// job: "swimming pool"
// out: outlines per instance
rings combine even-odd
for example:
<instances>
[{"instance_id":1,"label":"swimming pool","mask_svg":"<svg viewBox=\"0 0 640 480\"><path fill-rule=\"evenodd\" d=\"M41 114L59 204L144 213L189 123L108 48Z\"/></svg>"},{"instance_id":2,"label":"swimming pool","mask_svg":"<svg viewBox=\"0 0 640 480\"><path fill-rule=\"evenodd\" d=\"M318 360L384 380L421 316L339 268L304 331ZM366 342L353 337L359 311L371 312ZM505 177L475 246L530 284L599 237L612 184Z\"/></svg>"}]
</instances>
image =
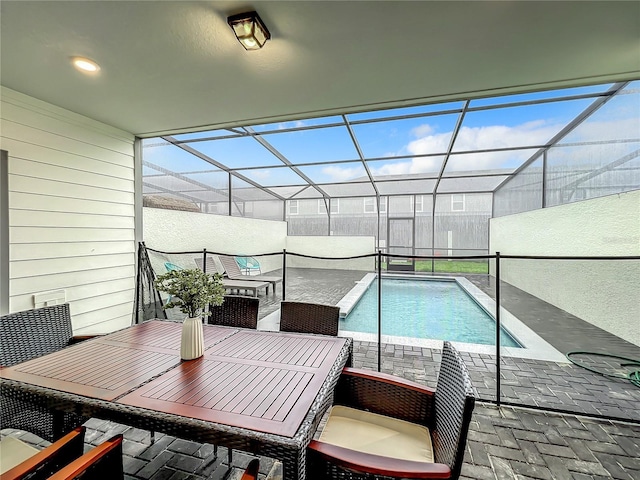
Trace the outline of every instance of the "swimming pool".
<instances>
[{"instance_id":1,"label":"swimming pool","mask_svg":"<svg viewBox=\"0 0 640 480\"><path fill-rule=\"evenodd\" d=\"M408 279L382 279L382 334L395 336L454 341L474 344L495 345L496 324L493 318L481 307L454 280ZM377 323L378 291L376 278L372 283L356 305L341 323L340 330L367 333L377 333ZM519 348L522 346L505 330L501 328L501 346Z\"/></svg>"}]
</instances>

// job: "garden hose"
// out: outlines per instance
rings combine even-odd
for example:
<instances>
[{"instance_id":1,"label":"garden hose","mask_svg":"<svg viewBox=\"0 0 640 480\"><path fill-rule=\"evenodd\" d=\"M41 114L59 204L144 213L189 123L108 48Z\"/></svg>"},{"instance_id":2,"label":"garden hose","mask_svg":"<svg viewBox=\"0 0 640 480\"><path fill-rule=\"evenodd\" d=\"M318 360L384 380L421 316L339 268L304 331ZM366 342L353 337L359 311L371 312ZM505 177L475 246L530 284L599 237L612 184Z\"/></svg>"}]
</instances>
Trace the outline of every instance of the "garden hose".
<instances>
[{"instance_id":1,"label":"garden hose","mask_svg":"<svg viewBox=\"0 0 640 480\"><path fill-rule=\"evenodd\" d=\"M598 374L612 378L617 378L629 380L635 386L640 388L640 360L607 353L603 353L584 351L573 351L566 354L566 357L573 363L578 366ZM615 374L606 373L585 365L571 358L572 355L577 355L579 354L606 357L620 360L626 363L620 363L620 367L638 367L638 369L630 371L627 375Z\"/></svg>"}]
</instances>

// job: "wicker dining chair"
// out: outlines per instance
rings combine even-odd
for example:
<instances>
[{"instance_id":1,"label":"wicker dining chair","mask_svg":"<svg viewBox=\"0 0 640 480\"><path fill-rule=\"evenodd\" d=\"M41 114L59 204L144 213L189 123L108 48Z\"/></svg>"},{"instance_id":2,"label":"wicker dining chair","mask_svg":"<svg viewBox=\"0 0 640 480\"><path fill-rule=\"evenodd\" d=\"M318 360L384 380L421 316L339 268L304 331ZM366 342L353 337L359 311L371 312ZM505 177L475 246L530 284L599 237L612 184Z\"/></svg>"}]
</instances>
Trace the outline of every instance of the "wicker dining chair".
<instances>
[{"instance_id":1,"label":"wicker dining chair","mask_svg":"<svg viewBox=\"0 0 640 480\"><path fill-rule=\"evenodd\" d=\"M434 478L456 479L460 476L468 431L476 396L465 364L453 346L445 340L436 390L402 378L367 370L345 368L336 387L334 405L320 437L309 444L307 460L311 480L326 479L365 479L370 480Z\"/></svg>"},{"instance_id":2,"label":"wicker dining chair","mask_svg":"<svg viewBox=\"0 0 640 480\"><path fill-rule=\"evenodd\" d=\"M86 337L73 337L69 304L62 304L8 314L0 317L0 366L7 367L59 350ZM34 405L25 401L14 394L6 395L0 392L0 401L2 405L0 412L0 423L3 428L15 428L33 433L48 441L53 441L64 432L68 432L85 422L87 418L71 413L55 413L44 407Z\"/></svg>"},{"instance_id":3,"label":"wicker dining chair","mask_svg":"<svg viewBox=\"0 0 640 480\"><path fill-rule=\"evenodd\" d=\"M258 319L259 299L256 297L251 297L232 295L225 295L221 306L210 306L210 314L206 321L210 324L221 325L235 327L256 329Z\"/></svg>"},{"instance_id":4,"label":"wicker dining chair","mask_svg":"<svg viewBox=\"0 0 640 480\"><path fill-rule=\"evenodd\" d=\"M289 332L320 334L337 336L339 327L340 308L336 306L299 302L281 301L280 331Z\"/></svg>"},{"instance_id":5,"label":"wicker dining chair","mask_svg":"<svg viewBox=\"0 0 640 480\"><path fill-rule=\"evenodd\" d=\"M0 476L1 480L47 479L61 468L83 455L84 451L84 441L86 428L82 426L73 430L55 442L40 450L12 436L7 436L0 440Z\"/></svg>"}]
</instances>

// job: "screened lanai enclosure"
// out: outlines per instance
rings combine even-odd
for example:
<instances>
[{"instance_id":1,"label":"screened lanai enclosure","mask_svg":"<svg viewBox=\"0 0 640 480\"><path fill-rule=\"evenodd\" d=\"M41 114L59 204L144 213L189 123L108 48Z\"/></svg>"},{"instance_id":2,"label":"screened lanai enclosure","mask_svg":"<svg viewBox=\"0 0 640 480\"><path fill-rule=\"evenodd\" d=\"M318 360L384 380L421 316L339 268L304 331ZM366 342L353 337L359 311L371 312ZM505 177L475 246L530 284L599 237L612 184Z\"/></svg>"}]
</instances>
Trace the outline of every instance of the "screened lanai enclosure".
<instances>
[{"instance_id":1,"label":"screened lanai enclosure","mask_svg":"<svg viewBox=\"0 0 640 480\"><path fill-rule=\"evenodd\" d=\"M150 138L142 140L143 190L146 247L141 246L142 294L147 296L145 318L162 315L163 297L152 290L153 277L172 268L220 267L218 254L254 256L265 274L283 277L271 290L256 285L252 293L260 298L259 328L269 329L283 299L339 305L341 309L340 334L353 337L355 366L377 369L428 384L435 382L438 344L442 339L458 342L481 399L640 422L640 377L640 340L637 321L640 312L640 81L513 95L354 112L268 124L226 125L222 128ZM449 316L438 326L429 322L443 311ZM432 309L436 299L445 299L439 312Z\"/></svg>"},{"instance_id":2,"label":"screened lanai enclosure","mask_svg":"<svg viewBox=\"0 0 640 480\"><path fill-rule=\"evenodd\" d=\"M143 191L147 206L171 199L185 208L212 214L287 221L288 235L374 236L377 248L392 254L439 256L487 254L488 250L488 219L633 190L640 188L640 127L639 123L640 81L524 94L351 113L261 125L241 125L192 133L169 135L143 140Z\"/></svg>"}]
</instances>

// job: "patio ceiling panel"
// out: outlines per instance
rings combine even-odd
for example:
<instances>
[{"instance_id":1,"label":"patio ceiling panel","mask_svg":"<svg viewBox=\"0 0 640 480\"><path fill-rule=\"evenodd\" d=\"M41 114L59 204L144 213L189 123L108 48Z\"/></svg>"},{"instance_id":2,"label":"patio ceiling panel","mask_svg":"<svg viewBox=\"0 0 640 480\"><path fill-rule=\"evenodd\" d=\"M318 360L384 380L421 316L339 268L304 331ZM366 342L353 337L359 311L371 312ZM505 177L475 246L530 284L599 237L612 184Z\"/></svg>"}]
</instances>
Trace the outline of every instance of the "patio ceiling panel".
<instances>
[{"instance_id":1,"label":"patio ceiling panel","mask_svg":"<svg viewBox=\"0 0 640 480\"><path fill-rule=\"evenodd\" d=\"M508 175L497 175L495 176L459 177L442 178L438 186L438 193L460 193L483 192L492 192L501 183L508 178Z\"/></svg>"},{"instance_id":2,"label":"patio ceiling panel","mask_svg":"<svg viewBox=\"0 0 640 480\"><path fill-rule=\"evenodd\" d=\"M330 162L338 160L358 160L359 156L347 129L345 125L337 127L327 127L280 133L260 135L290 161L294 165L315 162Z\"/></svg>"},{"instance_id":3,"label":"patio ceiling panel","mask_svg":"<svg viewBox=\"0 0 640 480\"><path fill-rule=\"evenodd\" d=\"M367 163L377 184L381 180L398 180L419 177L437 178L442 166L445 156L441 155L431 155L404 157L400 159L386 160L368 160Z\"/></svg>"},{"instance_id":4,"label":"patio ceiling panel","mask_svg":"<svg viewBox=\"0 0 640 480\"><path fill-rule=\"evenodd\" d=\"M187 192L206 189L209 188L205 185L197 185L196 183L185 180L172 175L161 174L156 176L148 176L144 177L144 181L147 185L161 189L178 192Z\"/></svg>"},{"instance_id":5,"label":"patio ceiling panel","mask_svg":"<svg viewBox=\"0 0 640 480\"><path fill-rule=\"evenodd\" d=\"M212 168L210 164L169 142L159 138L142 140L143 158L146 165L159 167L168 171L182 173L182 172L197 171Z\"/></svg>"},{"instance_id":6,"label":"patio ceiling panel","mask_svg":"<svg viewBox=\"0 0 640 480\"><path fill-rule=\"evenodd\" d=\"M424 179L409 179L385 181L379 181L376 183L379 189L381 195L391 195L414 194L422 195L425 194L431 194L436 184L436 179L422 178Z\"/></svg>"},{"instance_id":7,"label":"patio ceiling panel","mask_svg":"<svg viewBox=\"0 0 640 480\"><path fill-rule=\"evenodd\" d=\"M299 169L317 185L334 184L338 184L355 180L360 180L365 181L366 172L362 162L346 162L342 163L333 163L320 165L306 166L299 167ZM326 191L324 185L320 188Z\"/></svg>"},{"instance_id":8,"label":"patio ceiling panel","mask_svg":"<svg viewBox=\"0 0 640 480\"><path fill-rule=\"evenodd\" d=\"M321 186L332 198L337 197L349 197L372 196L376 196L376 191L371 183L367 181L368 182L350 183L345 183L323 184Z\"/></svg>"},{"instance_id":9,"label":"patio ceiling panel","mask_svg":"<svg viewBox=\"0 0 640 480\"><path fill-rule=\"evenodd\" d=\"M243 134L241 132L237 132L232 129L221 129L217 130L212 130L197 132L182 134L177 134L172 137L179 142L190 142L205 141L209 139L227 137L231 137L240 136Z\"/></svg>"},{"instance_id":10,"label":"patio ceiling panel","mask_svg":"<svg viewBox=\"0 0 640 480\"><path fill-rule=\"evenodd\" d=\"M464 101L453 101L455 102L438 103L398 108L384 109L358 113L348 114L346 115L349 122L353 125L379 120L389 120L413 117L422 117L432 115L437 115L453 113L461 113Z\"/></svg>"},{"instance_id":11,"label":"patio ceiling panel","mask_svg":"<svg viewBox=\"0 0 640 480\"><path fill-rule=\"evenodd\" d=\"M563 182L574 185L591 166L602 176L618 179L620 172L637 172L637 156L630 154L640 148L637 107L638 81L621 90L625 84L602 85L382 110L206 131L143 141L145 192L175 189L185 195L210 189L218 191L212 197L217 200L228 192L227 185L232 176L234 200L306 199L388 195L481 192L493 191L545 151L556 171L549 171L549 179L558 185ZM561 166L563 162L586 164L569 172ZM597 111L608 104L609 108L601 120ZM611 129L602 134L604 123ZM629 118L624 118L623 111L631 112ZM594 155L600 160L592 162L589 158ZM593 184L592 176L583 181ZM605 150L615 158L606 158Z\"/></svg>"},{"instance_id":12,"label":"patio ceiling panel","mask_svg":"<svg viewBox=\"0 0 640 480\"><path fill-rule=\"evenodd\" d=\"M235 171L243 176L250 179L264 187L270 187L281 186L306 184L307 182L291 168L286 166L280 167L239 170Z\"/></svg>"},{"instance_id":13,"label":"patio ceiling panel","mask_svg":"<svg viewBox=\"0 0 640 480\"><path fill-rule=\"evenodd\" d=\"M402 155L445 154L457 119L459 114L433 116L398 119L352 125L354 131L365 158L391 158Z\"/></svg>"},{"instance_id":14,"label":"patio ceiling panel","mask_svg":"<svg viewBox=\"0 0 640 480\"><path fill-rule=\"evenodd\" d=\"M452 151L456 152L517 147L530 147L545 145L572 120L593 103L593 98L512 106L506 106L484 110L469 110L466 114L455 142Z\"/></svg>"},{"instance_id":15,"label":"patio ceiling panel","mask_svg":"<svg viewBox=\"0 0 640 480\"><path fill-rule=\"evenodd\" d=\"M283 133L289 131L303 130L310 128L327 126L332 125L342 125L344 120L339 116L329 116L327 117L318 117L301 120L280 122L268 124L255 125L250 127L257 133Z\"/></svg>"},{"instance_id":16,"label":"patio ceiling panel","mask_svg":"<svg viewBox=\"0 0 640 480\"><path fill-rule=\"evenodd\" d=\"M264 189L258 188L236 177L232 177L232 186L231 190L233 198L246 201L255 200L278 200L278 197Z\"/></svg>"},{"instance_id":17,"label":"patio ceiling panel","mask_svg":"<svg viewBox=\"0 0 640 480\"><path fill-rule=\"evenodd\" d=\"M269 151L251 138L250 135L232 138L228 138L192 143L188 144L208 157L223 164L231 170L250 167L267 167L282 166L283 162Z\"/></svg>"},{"instance_id":18,"label":"patio ceiling panel","mask_svg":"<svg viewBox=\"0 0 640 480\"><path fill-rule=\"evenodd\" d=\"M523 148L521 149L507 149L484 152L452 153L449 157L443 176L446 177L452 177L473 173L477 174L484 173L490 173L491 170L502 169L502 174L511 173L534 155L539 150L536 148Z\"/></svg>"},{"instance_id":19,"label":"patio ceiling panel","mask_svg":"<svg viewBox=\"0 0 640 480\"><path fill-rule=\"evenodd\" d=\"M324 193L311 186L307 186L305 187L301 187L300 191L296 194L291 197L291 199L301 199L322 198L326 197Z\"/></svg>"}]
</instances>

